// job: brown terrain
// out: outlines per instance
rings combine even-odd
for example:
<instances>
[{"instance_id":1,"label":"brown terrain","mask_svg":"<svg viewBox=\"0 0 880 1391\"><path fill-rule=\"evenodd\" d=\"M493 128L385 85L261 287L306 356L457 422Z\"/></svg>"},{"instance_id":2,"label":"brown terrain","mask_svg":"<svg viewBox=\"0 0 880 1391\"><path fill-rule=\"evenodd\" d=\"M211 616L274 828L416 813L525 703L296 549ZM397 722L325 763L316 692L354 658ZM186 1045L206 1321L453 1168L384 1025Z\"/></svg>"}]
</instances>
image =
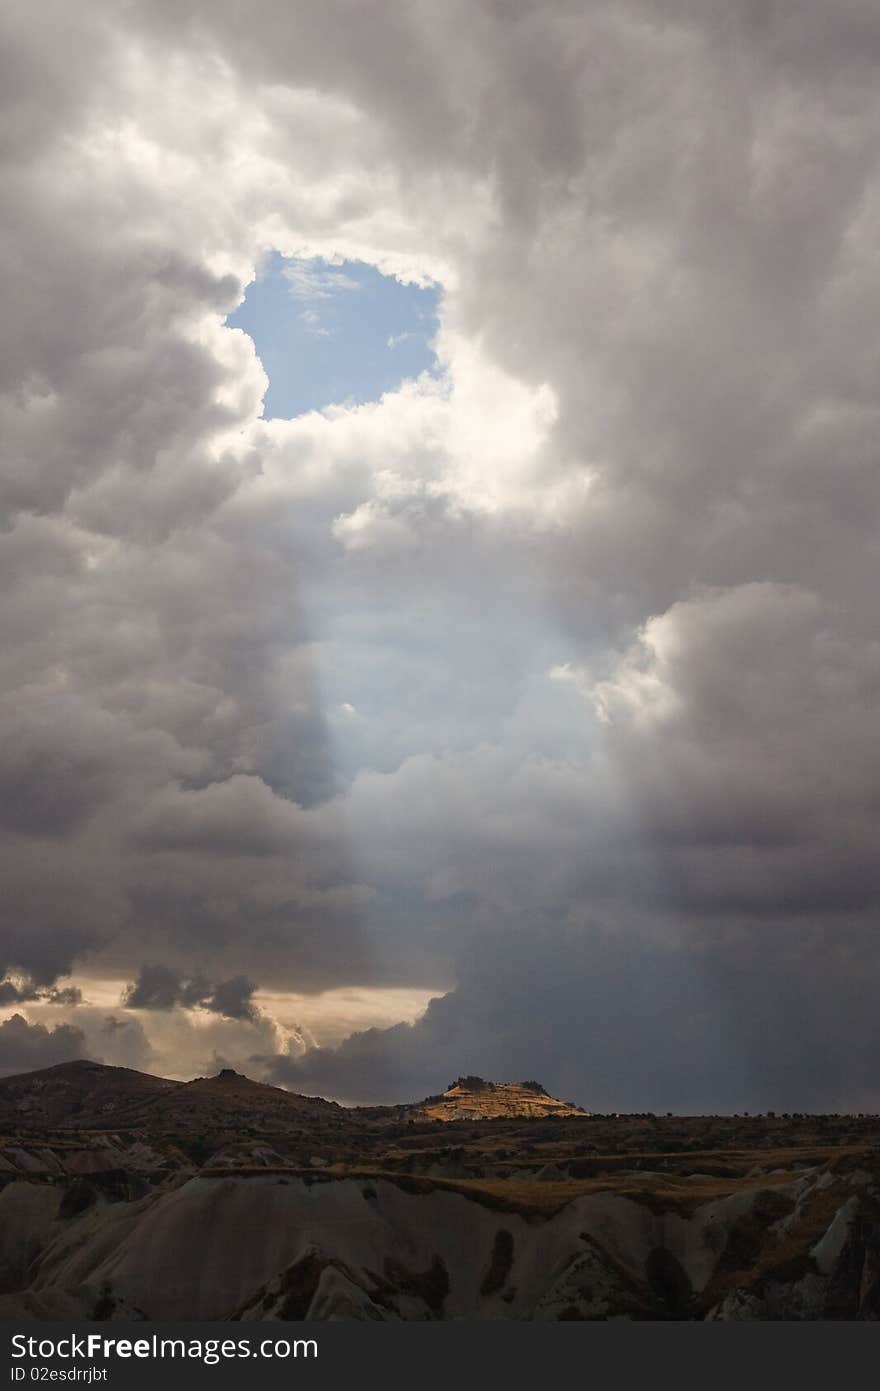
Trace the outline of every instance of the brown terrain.
<instances>
[{"instance_id":1,"label":"brown terrain","mask_svg":"<svg viewBox=\"0 0 880 1391\"><path fill-rule=\"evenodd\" d=\"M232 1071L183 1083L83 1061L0 1080L0 1318L425 1319L605 1320L880 1319L880 1117L873 1115L656 1116L591 1114L549 1096L537 1082L495 1083L460 1077L442 1094L411 1105L351 1108L256 1083Z\"/></svg>"},{"instance_id":2,"label":"brown terrain","mask_svg":"<svg viewBox=\"0 0 880 1391\"><path fill-rule=\"evenodd\" d=\"M413 1107L407 1108L414 1119L450 1122L460 1120L514 1119L577 1116L587 1114L573 1103L560 1101L550 1096L539 1083L531 1081L519 1083L491 1083L477 1077L458 1078L442 1095L429 1098Z\"/></svg>"}]
</instances>

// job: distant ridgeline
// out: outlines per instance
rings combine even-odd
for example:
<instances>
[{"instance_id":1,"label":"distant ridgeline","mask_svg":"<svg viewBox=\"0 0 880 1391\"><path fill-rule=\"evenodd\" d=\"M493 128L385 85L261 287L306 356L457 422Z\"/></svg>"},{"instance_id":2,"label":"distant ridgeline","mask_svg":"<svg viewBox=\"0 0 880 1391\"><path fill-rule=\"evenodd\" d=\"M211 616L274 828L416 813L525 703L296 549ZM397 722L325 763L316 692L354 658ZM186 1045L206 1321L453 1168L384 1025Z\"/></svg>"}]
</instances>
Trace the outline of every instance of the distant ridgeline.
<instances>
[{"instance_id":1,"label":"distant ridgeline","mask_svg":"<svg viewBox=\"0 0 880 1391\"><path fill-rule=\"evenodd\" d=\"M95 1129L148 1127L153 1133L207 1133L216 1127L279 1129L308 1125L310 1131L395 1122L402 1117L435 1121L518 1118L576 1117L588 1114L573 1103L556 1100L538 1081L492 1082L475 1075L460 1076L442 1093L418 1102L390 1107L352 1108L318 1097L305 1096L254 1081L226 1066L214 1077L198 1077L186 1083L82 1059L33 1072L0 1079L0 1132L25 1126Z\"/></svg>"}]
</instances>

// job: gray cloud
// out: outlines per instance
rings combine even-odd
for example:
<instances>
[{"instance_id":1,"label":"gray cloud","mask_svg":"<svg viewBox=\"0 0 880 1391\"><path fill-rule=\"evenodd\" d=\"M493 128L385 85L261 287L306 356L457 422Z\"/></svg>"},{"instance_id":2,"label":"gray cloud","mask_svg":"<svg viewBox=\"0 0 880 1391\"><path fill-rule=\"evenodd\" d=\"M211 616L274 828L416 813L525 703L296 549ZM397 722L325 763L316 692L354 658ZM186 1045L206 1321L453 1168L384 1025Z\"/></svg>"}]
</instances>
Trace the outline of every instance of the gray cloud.
<instances>
[{"instance_id":1,"label":"gray cloud","mask_svg":"<svg viewBox=\"0 0 880 1391\"><path fill-rule=\"evenodd\" d=\"M143 966L137 981L127 988L125 996L125 1003L128 1008L171 1009L179 1002L182 988L179 978L175 972L161 965Z\"/></svg>"},{"instance_id":2,"label":"gray cloud","mask_svg":"<svg viewBox=\"0 0 880 1391\"><path fill-rule=\"evenodd\" d=\"M69 1024L60 1024L50 1029L39 1023L30 1024L18 1013L0 1023L0 1075L7 1075L50 1066L83 1056L85 1038L81 1030Z\"/></svg>"},{"instance_id":3,"label":"gray cloud","mask_svg":"<svg viewBox=\"0 0 880 1391\"><path fill-rule=\"evenodd\" d=\"M212 985L201 975L182 979L177 972L161 964L144 964L136 981L126 987L124 1003L128 1009L162 1010L167 1011L179 1006L189 1009L198 1007L231 1019L255 1021L258 1013L252 998L257 986L242 975Z\"/></svg>"},{"instance_id":4,"label":"gray cloud","mask_svg":"<svg viewBox=\"0 0 880 1391\"><path fill-rule=\"evenodd\" d=\"M819 924L704 935L699 953L581 923L548 925L516 941L485 939L458 989L433 1001L420 1021L354 1034L338 1047L260 1060L270 1080L300 1091L382 1104L437 1093L469 1062L490 1076L515 1081L528 1065L552 1092L599 1111L672 1109L682 1112L761 1110L780 1107L861 1109L877 1105L873 1058L879 1038L874 999L879 980L876 956L870 936L846 931L836 936Z\"/></svg>"},{"instance_id":5,"label":"gray cloud","mask_svg":"<svg viewBox=\"0 0 880 1391\"><path fill-rule=\"evenodd\" d=\"M238 976L228 980L217 983L206 1003L206 1007L228 1019L255 1019L256 1009L252 999L256 986L244 976Z\"/></svg>"},{"instance_id":6,"label":"gray cloud","mask_svg":"<svg viewBox=\"0 0 880 1391\"><path fill-rule=\"evenodd\" d=\"M194 1004L248 1024L253 981L294 990L411 984L449 991L419 1025L355 1036L337 1051L266 1063L293 1084L353 1097L429 1092L459 1071L534 1076L593 1105L616 1090L638 1104L738 1102L787 1089L805 1104L870 1090L859 1052L870 1032L863 991L876 972L878 710L876 372L880 18L869 0L732 7L721 0L579 4L264 4L255 16L226 1L131 4L122 19L85 0L73 26L63 5L6 6L2 92L8 330L0 358L0 580L6 600L0 620L0 959L7 1007L36 1008L57 980L79 970L135 981L132 996L153 1015ZM441 383L412 385L377 405L284 423L258 419L264 378L248 339L221 326L267 247L365 258L385 269L442 279Z\"/></svg>"},{"instance_id":7,"label":"gray cloud","mask_svg":"<svg viewBox=\"0 0 880 1391\"><path fill-rule=\"evenodd\" d=\"M37 988L32 982L19 979L18 983L8 979L0 981L0 1005L38 1001L61 1006L76 1006L82 1002L82 990L77 986L61 987L53 987L46 989Z\"/></svg>"}]
</instances>

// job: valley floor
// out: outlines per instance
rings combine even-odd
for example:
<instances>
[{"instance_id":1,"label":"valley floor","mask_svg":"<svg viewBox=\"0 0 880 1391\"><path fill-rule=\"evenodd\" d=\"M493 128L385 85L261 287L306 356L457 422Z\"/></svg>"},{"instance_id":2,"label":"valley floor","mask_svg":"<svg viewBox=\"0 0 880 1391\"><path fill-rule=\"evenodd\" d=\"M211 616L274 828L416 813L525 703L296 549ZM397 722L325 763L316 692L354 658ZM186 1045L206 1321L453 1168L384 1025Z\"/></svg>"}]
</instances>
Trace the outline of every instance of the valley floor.
<instances>
[{"instance_id":1,"label":"valley floor","mask_svg":"<svg viewBox=\"0 0 880 1391\"><path fill-rule=\"evenodd\" d=\"M23 1129L0 1140L0 1317L42 1319L440 1320L753 1319L878 1319L880 1313L880 1120L870 1117L588 1117L442 1122L365 1115L349 1126L309 1121L273 1130L224 1123L203 1129Z\"/></svg>"}]
</instances>

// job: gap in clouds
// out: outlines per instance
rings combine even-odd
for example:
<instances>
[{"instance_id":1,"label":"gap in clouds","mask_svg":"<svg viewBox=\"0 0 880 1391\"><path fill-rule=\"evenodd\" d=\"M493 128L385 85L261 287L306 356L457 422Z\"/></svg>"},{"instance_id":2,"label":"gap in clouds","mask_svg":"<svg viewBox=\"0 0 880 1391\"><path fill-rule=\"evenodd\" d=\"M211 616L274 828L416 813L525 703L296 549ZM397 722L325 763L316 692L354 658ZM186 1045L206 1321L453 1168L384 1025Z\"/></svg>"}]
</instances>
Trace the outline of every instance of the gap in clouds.
<instances>
[{"instance_id":1,"label":"gap in clouds","mask_svg":"<svg viewBox=\"0 0 880 1391\"><path fill-rule=\"evenodd\" d=\"M405 283L360 260L334 263L323 258L286 258L273 250L247 290L243 303L226 319L227 326L244 330L252 339L270 382L263 404L264 419L287 419L335 404L365 404L400 386L403 381L439 371L432 344L438 329L439 287Z\"/></svg>"}]
</instances>

